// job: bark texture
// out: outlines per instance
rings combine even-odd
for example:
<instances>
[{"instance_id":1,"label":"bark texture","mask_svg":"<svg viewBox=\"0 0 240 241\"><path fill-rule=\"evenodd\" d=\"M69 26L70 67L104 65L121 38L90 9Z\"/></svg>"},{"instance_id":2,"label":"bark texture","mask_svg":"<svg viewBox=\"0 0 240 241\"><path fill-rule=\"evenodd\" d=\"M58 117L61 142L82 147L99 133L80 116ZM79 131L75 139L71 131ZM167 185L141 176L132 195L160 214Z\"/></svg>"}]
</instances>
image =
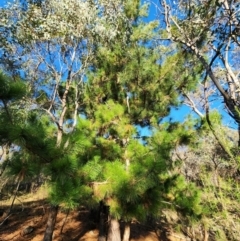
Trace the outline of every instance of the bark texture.
<instances>
[{"instance_id":1,"label":"bark texture","mask_svg":"<svg viewBox=\"0 0 240 241\"><path fill-rule=\"evenodd\" d=\"M58 205L56 206L52 205L50 208L48 216L47 226L45 232L44 236L43 241L52 241L52 238L55 225L58 211L59 206Z\"/></svg>"},{"instance_id":2,"label":"bark texture","mask_svg":"<svg viewBox=\"0 0 240 241\"><path fill-rule=\"evenodd\" d=\"M121 241L120 225L118 220L112 217L109 222L109 227L107 241Z\"/></svg>"},{"instance_id":3,"label":"bark texture","mask_svg":"<svg viewBox=\"0 0 240 241\"><path fill-rule=\"evenodd\" d=\"M121 241L129 241L130 239L130 222L126 222L125 224L123 236L123 240Z\"/></svg>"}]
</instances>

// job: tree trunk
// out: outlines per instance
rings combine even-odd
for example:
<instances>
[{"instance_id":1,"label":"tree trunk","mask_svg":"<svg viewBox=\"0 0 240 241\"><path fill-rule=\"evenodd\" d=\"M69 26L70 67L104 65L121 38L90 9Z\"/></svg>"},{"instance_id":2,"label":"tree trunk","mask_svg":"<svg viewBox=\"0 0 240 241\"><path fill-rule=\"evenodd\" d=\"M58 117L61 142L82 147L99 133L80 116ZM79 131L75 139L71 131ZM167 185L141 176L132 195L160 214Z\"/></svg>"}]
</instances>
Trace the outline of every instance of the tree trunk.
<instances>
[{"instance_id":1,"label":"tree trunk","mask_svg":"<svg viewBox=\"0 0 240 241\"><path fill-rule=\"evenodd\" d=\"M105 225L106 227L105 219L105 215L102 213L100 213L99 222L99 232L98 241L106 241L106 230Z\"/></svg>"},{"instance_id":2,"label":"tree trunk","mask_svg":"<svg viewBox=\"0 0 240 241\"><path fill-rule=\"evenodd\" d=\"M107 225L109 213L109 207L105 205L103 201L100 201L99 206L99 232L98 241L106 241L107 235Z\"/></svg>"},{"instance_id":3,"label":"tree trunk","mask_svg":"<svg viewBox=\"0 0 240 241\"><path fill-rule=\"evenodd\" d=\"M9 213L10 213L13 207L15 200L17 196L18 191L21 181L20 176L19 178L15 192L12 202L10 208Z\"/></svg>"},{"instance_id":4,"label":"tree trunk","mask_svg":"<svg viewBox=\"0 0 240 241\"><path fill-rule=\"evenodd\" d=\"M1 146L2 151L1 152L0 157L1 163L4 163L6 161L5 165L3 165L0 171L0 177L1 177L6 169L6 167L7 167L10 160L9 155L10 144L8 143L6 144Z\"/></svg>"},{"instance_id":5,"label":"tree trunk","mask_svg":"<svg viewBox=\"0 0 240 241\"><path fill-rule=\"evenodd\" d=\"M209 240L208 237L209 239L209 234L206 228L204 228L204 240L202 241L208 241Z\"/></svg>"},{"instance_id":6,"label":"tree trunk","mask_svg":"<svg viewBox=\"0 0 240 241\"><path fill-rule=\"evenodd\" d=\"M121 241L129 241L130 237L130 223L132 222L125 222L125 224L123 236L123 240Z\"/></svg>"},{"instance_id":7,"label":"tree trunk","mask_svg":"<svg viewBox=\"0 0 240 241\"><path fill-rule=\"evenodd\" d=\"M108 233L107 241L121 241L121 237L120 228L119 221L116 219L112 217L111 216L110 223Z\"/></svg>"},{"instance_id":8,"label":"tree trunk","mask_svg":"<svg viewBox=\"0 0 240 241\"><path fill-rule=\"evenodd\" d=\"M52 241L52 237L55 225L57 215L59 206L57 204L56 206L52 205L51 205L48 216L47 226L45 232L44 236L43 241Z\"/></svg>"}]
</instances>

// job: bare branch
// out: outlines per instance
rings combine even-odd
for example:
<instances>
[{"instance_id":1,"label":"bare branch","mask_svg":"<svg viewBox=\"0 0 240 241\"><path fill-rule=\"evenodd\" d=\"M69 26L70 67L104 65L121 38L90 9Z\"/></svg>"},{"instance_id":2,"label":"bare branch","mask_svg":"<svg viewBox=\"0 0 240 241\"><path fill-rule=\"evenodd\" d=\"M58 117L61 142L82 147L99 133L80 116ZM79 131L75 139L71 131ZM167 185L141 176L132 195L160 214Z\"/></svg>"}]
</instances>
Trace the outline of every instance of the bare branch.
<instances>
[{"instance_id":1,"label":"bare branch","mask_svg":"<svg viewBox=\"0 0 240 241\"><path fill-rule=\"evenodd\" d=\"M183 92L183 97L184 95L187 99L189 101L184 103L193 109L192 110L200 117L203 118L204 116L198 109L195 104L193 100L192 100L188 94L184 93Z\"/></svg>"}]
</instances>

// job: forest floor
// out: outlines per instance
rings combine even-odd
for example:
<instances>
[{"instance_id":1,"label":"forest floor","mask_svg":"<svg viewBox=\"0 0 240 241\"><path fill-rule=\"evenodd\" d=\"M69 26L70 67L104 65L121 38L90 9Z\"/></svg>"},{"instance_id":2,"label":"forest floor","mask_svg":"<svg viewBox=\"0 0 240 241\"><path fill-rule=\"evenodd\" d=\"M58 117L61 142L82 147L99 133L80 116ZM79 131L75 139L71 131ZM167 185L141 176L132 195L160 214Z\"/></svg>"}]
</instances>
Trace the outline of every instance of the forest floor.
<instances>
[{"instance_id":1,"label":"forest floor","mask_svg":"<svg viewBox=\"0 0 240 241\"><path fill-rule=\"evenodd\" d=\"M0 241L12 241L16 240L21 241L41 241L43 238L47 220L49 206L45 198L40 199L42 194L39 195L33 198L33 197L17 198L13 209L10 215L7 219L4 217L11 204L11 200L6 201L4 202L0 201ZM55 241L97 241L98 235L97 223L93 221L92 213L83 207L68 213L62 209L58 214L53 239ZM141 224L136 222L131 224L131 241L165 241L172 239L166 238L166 234L155 228Z\"/></svg>"}]
</instances>

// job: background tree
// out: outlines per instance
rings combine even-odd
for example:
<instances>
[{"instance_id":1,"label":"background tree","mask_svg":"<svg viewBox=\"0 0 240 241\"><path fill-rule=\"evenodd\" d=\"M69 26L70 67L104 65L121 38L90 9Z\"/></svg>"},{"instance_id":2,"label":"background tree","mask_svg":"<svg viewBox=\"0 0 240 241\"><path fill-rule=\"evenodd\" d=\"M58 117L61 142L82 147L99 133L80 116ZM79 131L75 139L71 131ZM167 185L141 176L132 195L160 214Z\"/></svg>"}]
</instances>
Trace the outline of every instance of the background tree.
<instances>
[{"instance_id":1,"label":"background tree","mask_svg":"<svg viewBox=\"0 0 240 241\"><path fill-rule=\"evenodd\" d=\"M194 56L200 61L204 69L205 75L204 80L211 80L217 89L223 100L230 116L239 124L239 90L239 74L238 76L239 62L238 60L239 56L239 3L236 1L191 1L193 0L171 3L164 0L160 2L163 12L163 17L165 20L166 35L168 39L179 44L180 47Z\"/></svg>"},{"instance_id":2,"label":"background tree","mask_svg":"<svg viewBox=\"0 0 240 241\"><path fill-rule=\"evenodd\" d=\"M181 171L187 180L190 180L203 190L204 194L202 195L203 217L201 221L196 222L192 226L192 231L187 230L187 227L181 226L182 230L190 237L195 239L202 234L208 233L209 239L218 240L235 240L238 236L238 230L239 222L235 215L239 206L238 186L239 178L238 164L234 160L229 160L229 156L222 148L209 128L208 124L206 123L198 129L198 138L192 141L191 145L178 147L174 153L175 159L182 161ZM238 136L237 130L232 130L222 125L217 117L216 112L215 114L215 122L213 122L222 139L227 138L227 146L233 150L236 148ZM182 223L186 223L184 216L180 216ZM214 116L210 116L212 120L214 120Z\"/></svg>"}]
</instances>

